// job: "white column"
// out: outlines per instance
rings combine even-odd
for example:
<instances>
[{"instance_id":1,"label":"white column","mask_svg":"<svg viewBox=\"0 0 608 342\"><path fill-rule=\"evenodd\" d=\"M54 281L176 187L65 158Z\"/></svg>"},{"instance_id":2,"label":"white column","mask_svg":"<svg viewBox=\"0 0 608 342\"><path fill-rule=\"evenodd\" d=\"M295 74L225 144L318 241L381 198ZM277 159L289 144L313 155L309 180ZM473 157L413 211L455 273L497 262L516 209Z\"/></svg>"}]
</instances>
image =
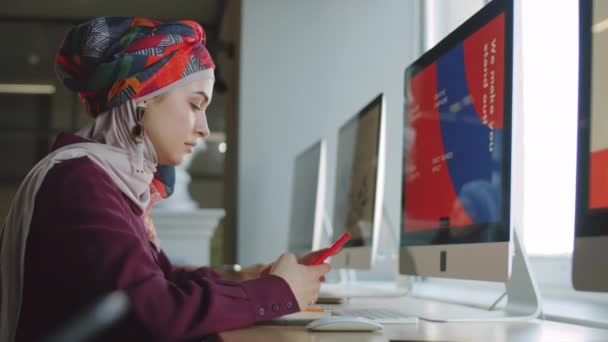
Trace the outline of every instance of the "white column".
<instances>
[{"instance_id":1,"label":"white column","mask_svg":"<svg viewBox=\"0 0 608 342\"><path fill-rule=\"evenodd\" d=\"M192 154L181 165L176 167L176 181L173 194L167 199L157 204L152 211L152 217L161 243L161 247L175 265L193 265L197 266L210 264L211 240L220 220L224 217L225 213L224 209L217 208L211 209L201 209L191 197L188 188L191 178L187 171L194 155L206 149L205 142L201 140Z\"/></svg>"}]
</instances>

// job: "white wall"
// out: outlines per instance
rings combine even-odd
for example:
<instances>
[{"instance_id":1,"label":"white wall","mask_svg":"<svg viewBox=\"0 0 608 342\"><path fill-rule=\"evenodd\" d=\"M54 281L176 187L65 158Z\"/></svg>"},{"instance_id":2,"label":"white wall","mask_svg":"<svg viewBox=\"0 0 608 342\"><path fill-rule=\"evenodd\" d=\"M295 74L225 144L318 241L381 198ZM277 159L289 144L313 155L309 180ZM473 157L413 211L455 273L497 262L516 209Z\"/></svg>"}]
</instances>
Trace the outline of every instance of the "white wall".
<instances>
[{"instance_id":1,"label":"white wall","mask_svg":"<svg viewBox=\"0 0 608 342\"><path fill-rule=\"evenodd\" d=\"M257 262L269 262L285 251L287 244L292 166L295 155L319 138L328 138L328 148L326 208L330 217L333 210L336 142L337 129L381 91L387 95L387 156L385 202L392 222L398 226L400 220L403 107L403 74L406 66L416 58L420 49L418 1L386 0L380 1L358 0L244 0L242 9L239 117L238 204L238 262L246 264Z\"/></svg>"},{"instance_id":2,"label":"white wall","mask_svg":"<svg viewBox=\"0 0 608 342\"><path fill-rule=\"evenodd\" d=\"M424 46L425 51L429 49L435 45L446 36L483 7L490 0L460 0L456 1L450 0L424 0L424 5L425 19L423 36L424 38Z\"/></svg>"}]
</instances>

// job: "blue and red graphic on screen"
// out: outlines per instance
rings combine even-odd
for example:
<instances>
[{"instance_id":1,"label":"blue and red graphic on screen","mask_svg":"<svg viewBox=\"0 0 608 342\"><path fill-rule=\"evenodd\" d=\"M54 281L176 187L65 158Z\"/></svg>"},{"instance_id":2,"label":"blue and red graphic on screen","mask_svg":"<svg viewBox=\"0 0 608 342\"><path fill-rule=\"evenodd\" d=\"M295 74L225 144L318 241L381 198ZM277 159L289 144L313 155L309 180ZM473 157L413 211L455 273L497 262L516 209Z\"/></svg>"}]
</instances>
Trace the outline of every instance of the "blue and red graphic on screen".
<instances>
[{"instance_id":1,"label":"blue and red graphic on screen","mask_svg":"<svg viewBox=\"0 0 608 342\"><path fill-rule=\"evenodd\" d=\"M434 62L415 74L408 82L408 129L412 146L407 146L404 209L404 228L407 233L448 227L455 228L500 221L502 217L502 182L504 91L504 59L505 15L501 14Z\"/></svg>"}]
</instances>

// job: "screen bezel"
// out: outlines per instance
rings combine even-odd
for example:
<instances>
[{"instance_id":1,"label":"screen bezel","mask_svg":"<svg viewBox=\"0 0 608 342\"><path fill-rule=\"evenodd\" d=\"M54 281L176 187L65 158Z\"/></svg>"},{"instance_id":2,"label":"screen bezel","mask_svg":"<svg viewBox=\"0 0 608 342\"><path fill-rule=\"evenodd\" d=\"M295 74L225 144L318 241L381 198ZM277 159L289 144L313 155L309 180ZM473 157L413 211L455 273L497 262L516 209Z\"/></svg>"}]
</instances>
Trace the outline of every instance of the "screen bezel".
<instances>
[{"instance_id":1,"label":"screen bezel","mask_svg":"<svg viewBox=\"0 0 608 342\"><path fill-rule=\"evenodd\" d=\"M294 169L292 173L293 177L292 182L292 191L290 219L290 229L288 233L288 247L290 251L295 254L308 252L321 248L320 243L323 227L323 223L325 192L326 154L326 143L325 139L319 139L297 154L294 159ZM315 199L313 225L310 229L310 246L302 246L303 250L300 251L293 248L297 246L293 242L293 232L295 215L294 213L297 208L293 207L296 202L296 197L301 195L296 193L296 185L298 180L296 179L298 162L310 153L318 154L318 163L316 166L316 187L314 195Z\"/></svg>"},{"instance_id":2,"label":"screen bezel","mask_svg":"<svg viewBox=\"0 0 608 342\"><path fill-rule=\"evenodd\" d=\"M375 107L379 107L379 122L377 136L376 154L378 159L375 178L375 189L373 201L372 234L371 244L367 245L359 243L352 239L343 246L342 252L332 257L331 261L332 267L337 268L360 269L370 269L374 263L377 252L379 236L383 210L384 180L386 129L385 97L383 93L380 93L369 102L352 117L340 126L338 133L338 141L342 132L356 121L360 120ZM333 238L335 240L346 231L344 226L337 229L334 225L332 228ZM335 210L336 200L334 196L334 216ZM332 217L332 225L335 223ZM338 182L336 181L336 188L336 192ZM340 152L336 148L337 154Z\"/></svg>"},{"instance_id":3,"label":"screen bezel","mask_svg":"<svg viewBox=\"0 0 608 342\"><path fill-rule=\"evenodd\" d=\"M367 114L372 114L374 113L370 110L377 106L379 114L378 122L378 126L376 146L375 152L379 160L381 132L382 110L382 100L381 95L376 97L355 115L349 119L344 124L340 126L338 133L338 146L341 137L344 131L357 122L362 120ZM372 215L372 222L376 222L376 213L375 209L378 201L377 196L377 190L378 168L376 168L374 178L375 187L374 196L372 203L372 208L374 208ZM352 247L371 246L373 243L367 244L361 239L356 239L353 237L344 244L343 248ZM344 232L344 230L335 230L336 227L334 227L333 239L338 239ZM376 227L372 227L372 230L375 231ZM340 158L339 154L336 158ZM335 211L335 204L334 209Z\"/></svg>"},{"instance_id":4,"label":"screen bezel","mask_svg":"<svg viewBox=\"0 0 608 342\"><path fill-rule=\"evenodd\" d=\"M413 77L436 61L501 14L505 13L505 29L504 62L505 66L504 109L503 138L502 189L501 197L502 203L502 221L472 225L465 227L440 228L422 231L410 232L405 232L405 200L407 153L403 152L403 159L401 215L401 244L407 246L418 246L502 242L508 242L510 238L510 211L511 189L511 154L512 120L510 113L512 112L513 64L513 16L514 10L512 1L494 0L489 3L409 66L406 70L404 76L404 96L406 100L404 107L404 128L408 125L407 105L408 83ZM492 241L484 241L481 237L481 232L491 230L497 233ZM450 229L458 229L462 236L457 239L451 237L449 233ZM405 135L407 130L403 130Z\"/></svg>"},{"instance_id":5,"label":"screen bezel","mask_svg":"<svg viewBox=\"0 0 608 342\"><path fill-rule=\"evenodd\" d=\"M576 194L575 237L608 236L608 232L602 232L602 227L608 226L608 208L596 209L589 209L589 181L590 164L591 112L591 69L593 48L592 43L593 35L591 31L593 10L592 5L592 0L580 0L579 5L580 16L579 23L579 88L578 121L578 132Z\"/></svg>"},{"instance_id":6,"label":"screen bezel","mask_svg":"<svg viewBox=\"0 0 608 342\"><path fill-rule=\"evenodd\" d=\"M608 226L608 209L589 209L590 148L591 126L591 84L592 80L591 69L593 49L593 34L591 29L593 24L593 0L579 0L579 75L578 132L575 219L575 235L572 262L572 283L574 288L579 291L597 291L608 292L608 275L604 272L598 271L606 269L608 257L608 234L603 233L600 226Z\"/></svg>"}]
</instances>

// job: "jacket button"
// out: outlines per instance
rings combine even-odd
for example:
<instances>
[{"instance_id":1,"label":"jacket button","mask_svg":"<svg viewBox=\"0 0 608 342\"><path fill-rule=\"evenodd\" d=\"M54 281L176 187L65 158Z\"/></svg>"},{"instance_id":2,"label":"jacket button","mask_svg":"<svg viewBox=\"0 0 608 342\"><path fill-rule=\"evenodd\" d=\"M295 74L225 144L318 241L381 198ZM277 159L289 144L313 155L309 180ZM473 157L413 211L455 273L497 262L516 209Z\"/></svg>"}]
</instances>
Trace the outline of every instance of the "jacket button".
<instances>
[{"instance_id":1,"label":"jacket button","mask_svg":"<svg viewBox=\"0 0 608 342\"><path fill-rule=\"evenodd\" d=\"M291 309L293 306L293 304L290 300L286 305L287 309Z\"/></svg>"},{"instance_id":2,"label":"jacket button","mask_svg":"<svg viewBox=\"0 0 608 342\"><path fill-rule=\"evenodd\" d=\"M279 305L275 304L274 304L272 308L274 312L278 312L279 310Z\"/></svg>"},{"instance_id":3,"label":"jacket button","mask_svg":"<svg viewBox=\"0 0 608 342\"><path fill-rule=\"evenodd\" d=\"M258 313L260 316L264 316L265 312L264 308L263 307L259 307L258 309Z\"/></svg>"}]
</instances>

